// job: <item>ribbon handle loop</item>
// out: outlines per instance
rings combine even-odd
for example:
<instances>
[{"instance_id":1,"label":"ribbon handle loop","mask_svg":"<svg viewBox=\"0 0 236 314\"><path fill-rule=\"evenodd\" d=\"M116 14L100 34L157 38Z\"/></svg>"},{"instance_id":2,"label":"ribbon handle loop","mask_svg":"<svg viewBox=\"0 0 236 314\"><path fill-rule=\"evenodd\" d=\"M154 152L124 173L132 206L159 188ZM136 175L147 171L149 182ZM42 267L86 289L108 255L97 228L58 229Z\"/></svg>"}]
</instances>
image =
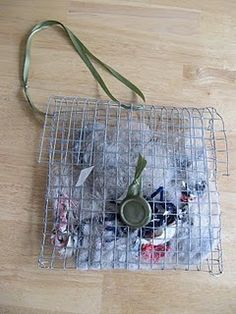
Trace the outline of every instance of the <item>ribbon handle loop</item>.
<instances>
[{"instance_id":1,"label":"ribbon handle loop","mask_svg":"<svg viewBox=\"0 0 236 314\"><path fill-rule=\"evenodd\" d=\"M74 33L68 28L59 21L51 20L46 20L35 25L30 32L27 38L26 42L25 53L23 63L22 79L23 85L23 89L25 96L32 111L36 114L43 116L46 114L37 108L31 98L28 91L29 87L28 83L29 81L29 72L31 60L31 46L33 37L36 33L41 31L50 27L57 26L61 27L66 34L70 40L74 48L93 76L98 83L110 99L116 102L119 102L113 95L110 91L102 78L94 66L93 62L100 65L101 67L125 85L136 94L145 102L145 98L144 95L138 87L124 77L111 67L100 60L96 56L91 53Z\"/></svg>"}]
</instances>

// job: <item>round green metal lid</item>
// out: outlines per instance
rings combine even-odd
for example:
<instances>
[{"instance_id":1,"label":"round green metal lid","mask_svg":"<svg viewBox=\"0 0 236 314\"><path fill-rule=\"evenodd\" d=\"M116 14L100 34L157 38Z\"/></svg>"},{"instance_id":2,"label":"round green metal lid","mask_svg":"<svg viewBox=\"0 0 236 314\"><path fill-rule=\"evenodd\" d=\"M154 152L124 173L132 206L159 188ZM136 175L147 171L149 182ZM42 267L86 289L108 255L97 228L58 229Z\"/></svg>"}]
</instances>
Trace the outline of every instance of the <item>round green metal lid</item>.
<instances>
[{"instance_id":1,"label":"round green metal lid","mask_svg":"<svg viewBox=\"0 0 236 314\"><path fill-rule=\"evenodd\" d=\"M140 228L144 226L150 222L151 218L152 212L151 208L149 204L143 197L139 196L134 196L136 197L132 197L124 199L120 207L120 214L122 219L124 223L131 227L136 228Z\"/></svg>"}]
</instances>

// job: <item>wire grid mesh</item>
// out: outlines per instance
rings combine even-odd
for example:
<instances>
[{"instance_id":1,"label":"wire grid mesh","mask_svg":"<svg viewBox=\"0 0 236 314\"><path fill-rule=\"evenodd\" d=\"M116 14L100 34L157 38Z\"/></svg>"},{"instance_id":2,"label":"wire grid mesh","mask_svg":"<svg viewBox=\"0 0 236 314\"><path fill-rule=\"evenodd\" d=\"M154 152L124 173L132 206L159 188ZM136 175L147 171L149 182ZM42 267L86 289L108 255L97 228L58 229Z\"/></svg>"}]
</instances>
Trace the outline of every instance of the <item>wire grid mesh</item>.
<instances>
[{"instance_id":1,"label":"wire grid mesh","mask_svg":"<svg viewBox=\"0 0 236 314\"><path fill-rule=\"evenodd\" d=\"M53 97L49 99L40 150L39 161L48 163L48 182L46 196L42 244L39 260L39 266L49 268L105 269L109 268L122 269L169 269L206 270L216 275L223 271L221 241L221 215L216 180L216 173L228 174L228 164L227 143L223 120L214 108L180 108L152 105L139 107L130 105L77 97ZM144 196L152 206L153 216L150 224L138 230L133 230L121 222L119 215L119 200L124 196L128 186L132 181L137 158L140 152L147 160L147 165L142 182L142 189ZM81 187L77 184L82 170L92 166L94 167L88 178Z\"/></svg>"}]
</instances>

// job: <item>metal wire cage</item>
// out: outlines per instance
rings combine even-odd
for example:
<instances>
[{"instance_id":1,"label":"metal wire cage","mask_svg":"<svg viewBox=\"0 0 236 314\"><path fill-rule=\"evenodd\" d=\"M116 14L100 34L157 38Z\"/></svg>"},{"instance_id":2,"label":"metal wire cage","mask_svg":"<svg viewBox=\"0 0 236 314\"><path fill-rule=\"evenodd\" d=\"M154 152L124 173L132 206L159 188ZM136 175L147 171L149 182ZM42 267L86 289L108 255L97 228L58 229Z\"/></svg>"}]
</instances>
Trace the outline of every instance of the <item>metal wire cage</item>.
<instances>
[{"instance_id":1,"label":"metal wire cage","mask_svg":"<svg viewBox=\"0 0 236 314\"><path fill-rule=\"evenodd\" d=\"M227 143L223 120L214 108L179 108L156 105L135 105L75 97L53 97L49 99L40 149L39 162L48 162L48 181L45 202L42 243L39 259L39 266L47 268L108 269L126 269L139 270L170 269L203 270L216 274L223 271L221 241L221 218L216 173L228 174L228 160ZM139 152L147 159L147 166L142 178L142 193L152 208L152 221L146 226L139 229L133 229L123 224L119 216L119 202L126 193L128 185L132 182L137 159Z\"/></svg>"}]
</instances>

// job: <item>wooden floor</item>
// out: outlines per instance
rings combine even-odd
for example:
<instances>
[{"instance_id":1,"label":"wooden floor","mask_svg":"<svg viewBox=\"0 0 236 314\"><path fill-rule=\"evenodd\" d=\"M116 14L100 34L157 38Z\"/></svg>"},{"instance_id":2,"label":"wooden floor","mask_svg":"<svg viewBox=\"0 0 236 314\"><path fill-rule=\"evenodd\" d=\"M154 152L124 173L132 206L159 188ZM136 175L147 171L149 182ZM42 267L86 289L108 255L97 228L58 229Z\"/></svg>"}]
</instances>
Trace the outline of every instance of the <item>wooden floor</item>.
<instances>
[{"instance_id":1,"label":"wooden floor","mask_svg":"<svg viewBox=\"0 0 236 314\"><path fill-rule=\"evenodd\" d=\"M0 232L1 244L0 267L0 313L69 313L90 314L97 313L128 314L197 313L236 313L236 227L236 38L236 0L217 0L213 1L199 0L142 0L137 1L117 0L64 1L60 0L0 0L0 67L1 71L0 90L0 187L1 219ZM37 261L40 245L46 170L36 162L41 128L28 110L21 90L20 73L24 39L26 34L34 24L45 19L58 19L71 28L98 57L110 64L140 87L146 95L147 101L178 105L214 106L224 117L228 133L231 176L219 178L223 215L224 274L219 278L214 278L206 273L181 271L149 273L111 272L83 272L45 271L37 268ZM33 45L33 63L30 80L32 98L41 106L46 103L48 96L54 94L77 95L106 98L77 56L60 30L52 29L38 34ZM133 97L130 92L113 79L103 74L110 87L119 99L130 101Z\"/></svg>"}]
</instances>

